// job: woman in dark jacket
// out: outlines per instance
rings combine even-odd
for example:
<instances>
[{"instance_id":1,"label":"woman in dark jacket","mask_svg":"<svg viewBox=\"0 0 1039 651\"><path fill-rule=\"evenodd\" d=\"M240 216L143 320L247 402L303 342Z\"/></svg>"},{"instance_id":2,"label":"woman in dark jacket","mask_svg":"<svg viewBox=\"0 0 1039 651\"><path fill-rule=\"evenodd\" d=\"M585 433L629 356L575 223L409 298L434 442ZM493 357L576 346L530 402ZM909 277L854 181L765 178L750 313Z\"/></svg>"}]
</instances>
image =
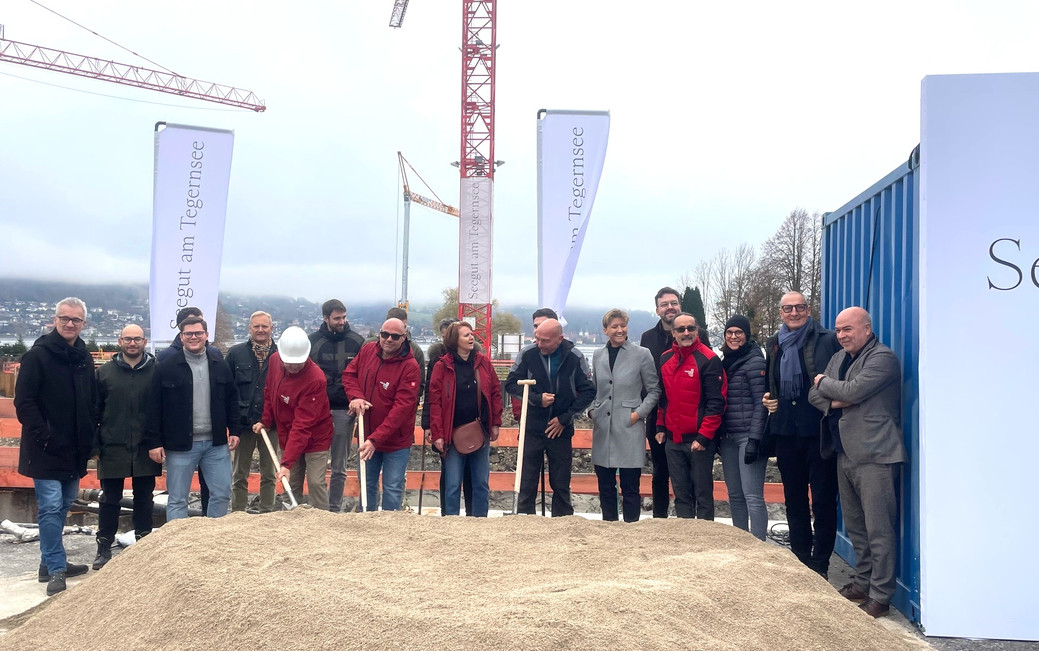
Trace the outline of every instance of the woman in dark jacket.
<instances>
[{"instance_id":1,"label":"woman in dark jacket","mask_svg":"<svg viewBox=\"0 0 1039 651\"><path fill-rule=\"evenodd\" d=\"M452 323L443 341L448 351L434 366L427 396L432 444L442 454L445 486L442 502L444 515L458 515L463 470L468 460L473 486L473 516L487 517L489 505L489 441L497 440L502 418L502 403L500 382L489 360L475 349L475 341L470 324L463 322ZM454 429L480 419L485 438L483 445L478 449L464 456L452 444Z\"/></svg>"},{"instance_id":2,"label":"woman in dark jacket","mask_svg":"<svg viewBox=\"0 0 1039 651\"><path fill-rule=\"evenodd\" d=\"M720 443L720 453L734 527L748 531L748 514L751 533L761 540L765 539L768 519L763 490L767 457L760 450L767 412L760 401L768 389L765 359L758 344L750 339L750 322L743 315L734 315L726 324L724 333L723 364L728 380L727 406L723 418L725 434Z\"/></svg>"}]
</instances>

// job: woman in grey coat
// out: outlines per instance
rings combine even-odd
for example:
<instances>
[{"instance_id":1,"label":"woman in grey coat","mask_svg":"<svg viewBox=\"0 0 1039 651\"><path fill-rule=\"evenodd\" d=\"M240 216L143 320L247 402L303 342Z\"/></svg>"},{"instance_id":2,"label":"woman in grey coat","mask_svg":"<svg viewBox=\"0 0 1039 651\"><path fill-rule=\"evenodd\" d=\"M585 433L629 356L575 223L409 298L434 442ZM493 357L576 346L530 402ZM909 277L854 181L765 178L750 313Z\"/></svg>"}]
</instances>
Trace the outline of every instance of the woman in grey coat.
<instances>
[{"instance_id":1,"label":"woman in grey coat","mask_svg":"<svg viewBox=\"0 0 1039 651\"><path fill-rule=\"evenodd\" d=\"M765 359L759 345L750 338L750 322L743 315L734 315L726 324L724 333L723 364L728 381L726 410L723 417L724 436L720 442L720 453L733 524L740 529L748 530L748 515L751 534L762 540L766 539L767 513L763 492L767 456L760 449L766 418L766 411L760 400L768 388Z\"/></svg>"},{"instance_id":2,"label":"woman in grey coat","mask_svg":"<svg viewBox=\"0 0 1039 651\"><path fill-rule=\"evenodd\" d=\"M645 419L657 404L661 390L651 351L627 340L628 315L623 310L613 309L606 313L603 319L604 332L608 338L607 346L594 352L592 364L593 380L598 393L589 410L593 423L592 459L598 481L603 520L618 521L617 476L619 471L624 522L638 521L641 512L640 483L641 470L645 462L647 425Z\"/></svg>"}]
</instances>

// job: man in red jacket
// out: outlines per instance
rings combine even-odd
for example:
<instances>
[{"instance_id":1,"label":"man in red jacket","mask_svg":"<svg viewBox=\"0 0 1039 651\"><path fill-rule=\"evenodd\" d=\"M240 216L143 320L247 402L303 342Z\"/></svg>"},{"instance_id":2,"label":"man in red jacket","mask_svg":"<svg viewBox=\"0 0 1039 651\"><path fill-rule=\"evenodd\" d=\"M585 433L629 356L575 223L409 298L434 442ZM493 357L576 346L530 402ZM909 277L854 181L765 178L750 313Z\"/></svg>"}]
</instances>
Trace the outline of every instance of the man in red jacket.
<instances>
[{"instance_id":1,"label":"man in red jacket","mask_svg":"<svg viewBox=\"0 0 1039 651\"><path fill-rule=\"evenodd\" d=\"M379 474L382 474L382 509L388 511L401 509L407 466L414 437L415 420L422 375L407 338L405 325L400 319L390 318L383 323L377 341L366 343L343 372L343 383L351 411L363 419L365 442L358 447L359 462L366 464L366 510L373 511L378 507Z\"/></svg>"},{"instance_id":2,"label":"man in red jacket","mask_svg":"<svg viewBox=\"0 0 1039 651\"><path fill-rule=\"evenodd\" d=\"M254 424L251 429L258 435L261 429L275 427L283 453L276 483L287 475L294 495L301 499L305 477L309 491L308 503L315 508L327 510L329 505L326 479L333 428L324 372L309 357L311 346L308 336L301 328L293 326L285 330L277 344L278 349L269 359L264 395L264 405L261 421Z\"/></svg>"},{"instance_id":3,"label":"man in red jacket","mask_svg":"<svg viewBox=\"0 0 1039 651\"><path fill-rule=\"evenodd\" d=\"M675 340L671 350L661 356L660 377L664 391L659 404L656 441L665 445L668 469L675 496L676 515L680 518L714 519L713 476L713 463L715 452L715 439L725 409L727 384L720 358L700 340L695 316L683 312L674 319L672 330Z\"/></svg>"}]
</instances>

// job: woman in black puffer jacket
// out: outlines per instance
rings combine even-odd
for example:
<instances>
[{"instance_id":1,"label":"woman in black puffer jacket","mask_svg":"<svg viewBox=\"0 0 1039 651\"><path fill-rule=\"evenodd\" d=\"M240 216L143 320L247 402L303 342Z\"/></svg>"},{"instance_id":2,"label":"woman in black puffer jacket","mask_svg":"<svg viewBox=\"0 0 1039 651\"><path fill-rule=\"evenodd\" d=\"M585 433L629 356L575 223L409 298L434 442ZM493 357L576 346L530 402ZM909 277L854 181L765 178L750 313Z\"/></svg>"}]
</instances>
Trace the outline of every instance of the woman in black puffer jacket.
<instances>
[{"instance_id":1,"label":"woman in black puffer jacket","mask_svg":"<svg viewBox=\"0 0 1039 651\"><path fill-rule=\"evenodd\" d=\"M727 404L723 419L726 434L720 443L720 453L734 527L748 531L748 516L751 533L761 540L765 539L768 518L763 493L763 489L767 457L759 452L766 419L766 411L761 401L768 388L765 359L758 344L750 339L750 322L743 315L734 315L727 323L724 331L723 364L728 381Z\"/></svg>"}]
</instances>

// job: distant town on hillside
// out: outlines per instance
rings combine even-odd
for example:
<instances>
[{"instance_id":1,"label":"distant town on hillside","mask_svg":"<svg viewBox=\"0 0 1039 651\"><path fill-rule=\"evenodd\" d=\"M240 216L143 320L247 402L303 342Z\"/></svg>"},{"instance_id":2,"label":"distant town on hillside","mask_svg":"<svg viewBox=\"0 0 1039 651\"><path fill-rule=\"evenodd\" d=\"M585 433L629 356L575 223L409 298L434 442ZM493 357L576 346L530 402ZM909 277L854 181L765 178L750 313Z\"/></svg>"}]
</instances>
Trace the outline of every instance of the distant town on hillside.
<instances>
[{"instance_id":1,"label":"distant town on hillside","mask_svg":"<svg viewBox=\"0 0 1039 651\"><path fill-rule=\"evenodd\" d=\"M149 333L148 285L77 284L21 279L0 279L0 340L11 341L21 338L28 346L52 324L55 303L68 296L78 296L87 304L89 312L87 325L82 336L103 343L112 343L127 324L136 323ZM226 344L247 339L249 317L254 311L261 310L271 313L277 333L294 324L308 331L319 329L321 322L321 304L304 299L281 296L257 296L220 293L217 323L210 326L217 329L214 339ZM606 309L570 308L567 313L567 336L582 344L603 343L601 318ZM351 304L347 296L343 296L351 328L366 336L380 326L391 304ZM416 339L432 339L437 336L431 318L442 305L412 303L409 313L409 325ZM642 331L653 326L657 317L649 311L632 311L629 329L631 337L637 340ZM498 308L518 316L527 337L531 337L530 315L537 306L502 306Z\"/></svg>"}]
</instances>

